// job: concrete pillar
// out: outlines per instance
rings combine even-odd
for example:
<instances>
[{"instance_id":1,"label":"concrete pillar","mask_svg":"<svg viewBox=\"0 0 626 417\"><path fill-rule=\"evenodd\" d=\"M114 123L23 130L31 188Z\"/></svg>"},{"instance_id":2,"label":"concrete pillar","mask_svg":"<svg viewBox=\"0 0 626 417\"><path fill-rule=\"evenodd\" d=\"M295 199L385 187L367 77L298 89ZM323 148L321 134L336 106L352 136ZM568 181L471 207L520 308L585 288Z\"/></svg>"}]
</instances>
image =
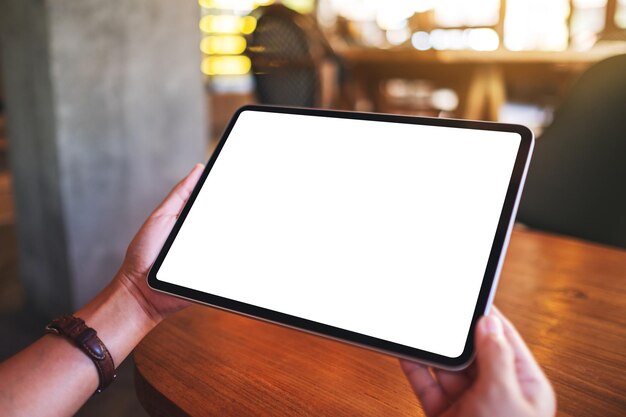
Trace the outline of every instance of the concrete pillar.
<instances>
[{"instance_id":1,"label":"concrete pillar","mask_svg":"<svg viewBox=\"0 0 626 417\"><path fill-rule=\"evenodd\" d=\"M28 301L47 316L70 311L86 302L112 278L121 263L128 243L148 213L165 195L169 188L197 162L205 161L207 140L206 107L201 77L197 2L189 0L3 0L0 4L0 28L11 169L13 174L21 272Z\"/></svg>"}]
</instances>

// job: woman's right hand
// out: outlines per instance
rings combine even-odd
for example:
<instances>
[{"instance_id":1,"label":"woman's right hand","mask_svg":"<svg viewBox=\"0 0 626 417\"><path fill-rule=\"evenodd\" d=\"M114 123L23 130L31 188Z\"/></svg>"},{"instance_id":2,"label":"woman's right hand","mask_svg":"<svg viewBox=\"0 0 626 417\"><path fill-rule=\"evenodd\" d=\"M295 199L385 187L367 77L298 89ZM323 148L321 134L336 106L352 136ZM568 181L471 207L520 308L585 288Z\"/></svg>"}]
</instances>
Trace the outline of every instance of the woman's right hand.
<instances>
[{"instance_id":1,"label":"woman's right hand","mask_svg":"<svg viewBox=\"0 0 626 417\"><path fill-rule=\"evenodd\" d=\"M514 326L498 311L494 308L490 314L481 318L476 329L476 362L465 370L457 372L431 369L425 366L401 359L401 365L427 416L432 417L474 416L479 417L553 417L556 412L556 401L553 388Z\"/></svg>"}]
</instances>

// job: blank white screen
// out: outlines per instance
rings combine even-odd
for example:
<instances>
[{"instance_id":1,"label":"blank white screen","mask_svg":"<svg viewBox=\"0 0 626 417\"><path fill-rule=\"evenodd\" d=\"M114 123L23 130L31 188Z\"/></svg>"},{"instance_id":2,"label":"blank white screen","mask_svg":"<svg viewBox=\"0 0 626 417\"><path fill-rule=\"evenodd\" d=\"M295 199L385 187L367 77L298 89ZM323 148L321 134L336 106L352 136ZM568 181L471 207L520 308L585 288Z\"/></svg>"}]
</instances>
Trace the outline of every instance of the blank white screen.
<instances>
[{"instance_id":1,"label":"blank white screen","mask_svg":"<svg viewBox=\"0 0 626 417\"><path fill-rule=\"evenodd\" d=\"M513 133L250 111L242 112L156 276L160 280L450 357L460 356L464 347L521 138Z\"/></svg>"}]
</instances>

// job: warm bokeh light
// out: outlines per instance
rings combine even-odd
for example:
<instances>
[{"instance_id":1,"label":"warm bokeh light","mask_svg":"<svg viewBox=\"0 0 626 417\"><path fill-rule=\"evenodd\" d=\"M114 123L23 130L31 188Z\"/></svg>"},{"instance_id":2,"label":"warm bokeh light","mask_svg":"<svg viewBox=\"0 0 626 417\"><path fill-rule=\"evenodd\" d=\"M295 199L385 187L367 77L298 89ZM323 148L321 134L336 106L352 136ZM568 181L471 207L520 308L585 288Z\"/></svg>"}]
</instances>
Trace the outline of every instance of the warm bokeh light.
<instances>
[{"instance_id":1,"label":"warm bokeh light","mask_svg":"<svg viewBox=\"0 0 626 417\"><path fill-rule=\"evenodd\" d=\"M567 48L569 34L567 24L567 18L569 14L569 0L553 0L549 1L539 0L507 0L506 5L506 12L504 26L504 44L506 48L514 51L527 50L563 50Z\"/></svg>"},{"instance_id":2,"label":"warm bokeh light","mask_svg":"<svg viewBox=\"0 0 626 417\"><path fill-rule=\"evenodd\" d=\"M256 19L251 16L246 16L242 17L233 15L207 15L202 17L199 24L200 29L205 33L228 34L237 34L241 33L246 34L252 33L256 26Z\"/></svg>"},{"instance_id":3,"label":"warm bokeh light","mask_svg":"<svg viewBox=\"0 0 626 417\"><path fill-rule=\"evenodd\" d=\"M415 49L423 51L431 49L432 46L430 42L430 37L429 33L422 31L418 31L413 34L411 38L411 43Z\"/></svg>"},{"instance_id":4,"label":"warm bokeh light","mask_svg":"<svg viewBox=\"0 0 626 417\"><path fill-rule=\"evenodd\" d=\"M491 26L496 25L499 18L500 0L474 0L470 1L464 0L438 0L435 4L435 21L438 26L443 27Z\"/></svg>"},{"instance_id":5,"label":"warm bokeh light","mask_svg":"<svg viewBox=\"0 0 626 417\"><path fill-rule=\"evenodd\" d=\"M504 3L500 0L389 0L385 1L363 0L318 0L316 10L320 24L331 31L339 21L353 41L372 47L387 47L410 44L417 50L440 49L470 49L480 51L489 51L500 48L504 48L515 51L532 50L558 51L568 49L585 50L591 48L604 32L608 0L508 0ZM626 0L616 0L615 26L626 28ZM405 39L406 29L412 33L412 37ZM465 32L466 29L482 29L477 32ZM435 30L452 30L452 32L435 32Z\"/></svg>"},{"instance_id":6,"label":"warm bokeh light","mask_svg":"<svg viewBox=\"0 0 626 417\"><path fill-rule=\"evenodd\" d=\"M256 19L252 16L246 16L242 18L241 23L240 31L244 34L249 34L253 32L256 27L257 21L256 23Z\"/></svg>"},{"instance_id":7,"label":"warm bokeh light","mask_svg":"<svg viewBox=\"0 0 626 417\"><path fill-rule=\"evenodd\" d=\"M405 27L399 29L387 30L386 33L386 39L390 44L395 46L400 45L406 42L410 39L411 35L409 28L405 26Z\"/></svg>"},{"instance_id":8,"label":"warm bokeh light","mask_svg":"<svg viewBox=\"0 0 626 417\"><path fill-rule=\"evenodd\" d=\"M220 54L231 55L235 55L243 53L246 47L246 41L244 37L235 35L216 35L214 36L208 36L203 38L200 45L200 48L202 52L208 55Z\"/></svg>"},{"instance_id":9,"label":"warm bokeh light","mask_svg":"<svg viewBox=\"0 0 626 417\"><path fill-rule=\"evenodd\" d=\"M618 27L626 29L626 0L618 0L617 3L616 8L615 19L615 23Z\"/></svg>"},{"instance_id":10,"label":"warm bokeh light","mask_svg":"<svg viewBox=\"0 0 626 417\"><path fill-rule=\"evenodd\" d=\"M436 1L434 0L416 0L412 2L414 9L415 13L422 13L431 10L435 7Z\"/></svg>"},{"instance_id":11,"label":"warm bokeh light","mask_svg":"<svg viewBox=\"0 0 626 417\"><path fill-rule=\"evenodd\" d=\"M606 6L607 2L607 0L573 0L573 6L576 8L593 8L602 7Z\"/></svg>"},{"instance_id":12,"label":"warm bokeh light","mask_svg":"<svg viewBox=\"0 0 626 417\"><path fill-rule=\"evenodd\" d=\"M257 7L270 4L274 2L274 0L198 0L199 5L203 8L208 9L230 10L238 14L246 14Z\"/></svg>"},{"instance_id":13,"label":"warm bokeh light","mask_svg":"<svg viewBox=\"0 0 626 417\"><path fill-rule=\"evenodd\" d=\"M464 49L463 44L463 31L459 29L434 29L430 34L430 42L433 48L437 50L455 50Z\"/></svg>"},{"instance_id":14,"label":"warm bokeh light","mask_svg":"<svg viewBox=\"0 0 626 417\"><path fill-rule=\"evenodd\" d=\"M407 19L415 13L420 13L428 11L434 8L438 1L434 0L388 0L384 1L366 0L318 0L318 9L327 12L333 12L340 16L352 21L369 21L374 20L380 22L385 26L391 22L396 22Z\"/></svg>"},{"instance_id":15,"label":"warm bokeh light","mask_svg":"<svg viewBox=\"0 0 626 417\"><path fill-rule=\"evenodd\" d=\"M231 15L208 15L201 18L199 26L202 31L206 33L211 33L234 34L240 32L242 17Z\"/></svg>"},{"instance_id":16,"label":"warm bokeh light","mask_svg":"<svg viewBox=\"0 0 626 417\"><path fill-rule=\"evenodd\" d=\"M204 35L199 47L204 55L201 65L201 72L208 76L207 80L213 91L222 93L231 92L247 92L252 89L251 64L249 57L241 55L245 52L247 44L245 35L251 34L256 28L257 22L255 17L248 15L258 7L273 4L276 0L198 0L201 10L202 16L199 22L199 26ZM282 4L300 13L312 13L315 8L315 0L283 0Z\"/></svg>"},{"instance_id":17,"label":"warm bokeh light","mask_svg":"<svg viewBox=\"0 0 626 417\"><path fill-rule=\"evenodd\" d=\"M467 42L470 49L478 51L492 51L498 49L499 45L499 38L497 33L494 29L488 28L478 28L474 29L466 29L467 37Z\"/></svg>"},{"instance_id":18,"label":"warm bokeh light","mask_svg":"<svg viewBox=\"0 0 626 417\"><path fill-rule=\"evenodd\" d=\"M387 0L382 7L377 8L376 13L376 17L375 19L380 28L386 30L398 30L407 27L408 19L415 13L414 6L411 1L397 0Z\"/></svg>"},{"instance_id":19,"label":"warm bokeh light","mask_svg":"<svg viewBox=\"0 0 626 417\"><path fill-rule=\"evenodd\" d=\"M245 56L208 56L203 59L201 69L204 74L209 75L240 75L247 74L251 68L251 62L249 58Z\"/></svg>"},{"instance_id":20,"label":"warm bokeh light","mask_svg":"<svg viewBox=\"0 0 626 417\"><path fill-rule=\"evenodd\" d=\"M437 50L461 50L470 49L478 51L492 51L498 49L499 45L499 38L497 32L491 28L472 28L463 30L459 29L435 29L431 33L420 31L414 33L411 37L411 43L415 49L424 51L433 48Z\"/></svg>"},{"instance_id":21,"label":"warm bokeh light","mask_svg":"<svg viewBox=\"0 0 626 417\"><path fill-rule=\"evenodd\" d=\"M570 19L570 36L572 47L575 49L583 50L591 48L597 40L599 33L605 28L605 21L607 0L573 0L572 4L573 8Z\"/></svg>"},{"instance_id":22,"label":"warm bokeh light","mask_svg":"<svg viewBox=\"0 0 626 417\"><path fill-rule=\"evenodd\" d=\"M449 112L453 111L458 107L459 103L459 98L454 90L445 88L441 88L433 92L431 96L431 103L434 108L445 111Z\"/></svg>"},{"instance_id":23,"label":"warm bokeh light","mask_svg":"<svg viewBox=\"0 0 626 417\"><path fill-rule=\"evenodd\" d=\"M500 0L478 0L470 2L463 0L398 0L378 1L356 0L320 0L319 5L320 20L325 24L333 22L333 16L341 16L348 20L356 28L361 41L367 45L380 47L401 45L410 42L414 48L420 50L437 49L441 50L457 49L493 50L499 47L500 42L497 32L488 26L494 26L499 22ZM430 33L422 30L411 34L416 27L412 19L417 14L432 11L436 28ZM476 25L480 32L468 32L463 29Z\"/></svg>"},{"instance_id":24,"label":"warm bokeh light","mask_svg":"<svg viewBox=\"0 0 626 417\"><path fill-rule=\"evenodd\" d=\"M291 9L299 13L304 14L310 13L314 11L315 5L314 0L282 0L282 4Z\"/></svg>"}]
</instances>

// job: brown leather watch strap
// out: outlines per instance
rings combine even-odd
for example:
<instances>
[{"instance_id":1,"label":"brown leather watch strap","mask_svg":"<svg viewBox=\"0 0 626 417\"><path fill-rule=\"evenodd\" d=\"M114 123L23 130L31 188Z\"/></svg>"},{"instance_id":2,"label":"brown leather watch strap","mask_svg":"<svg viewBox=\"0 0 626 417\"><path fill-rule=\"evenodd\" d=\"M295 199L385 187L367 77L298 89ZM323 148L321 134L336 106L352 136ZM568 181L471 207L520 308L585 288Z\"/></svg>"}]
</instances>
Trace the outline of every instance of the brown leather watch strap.
<instances>
[{"instance_id":1,"label":"brown leather watch strap","mask_svg":"<svg viewBox=\"0 0 626 417\"><path fill-rule=\"evenodd\" d=\"M113 380L116 376L114 362L109 352L104 344L97 336L97 332L92 328L88 327L82 319L69 315L64 315L55 319L45 327L47 333L57 334L66 337L75 345L83 351L94 363L97 369L99 376L99 384L96 393L103 391Z\"/></svg>"}]
</instances>

